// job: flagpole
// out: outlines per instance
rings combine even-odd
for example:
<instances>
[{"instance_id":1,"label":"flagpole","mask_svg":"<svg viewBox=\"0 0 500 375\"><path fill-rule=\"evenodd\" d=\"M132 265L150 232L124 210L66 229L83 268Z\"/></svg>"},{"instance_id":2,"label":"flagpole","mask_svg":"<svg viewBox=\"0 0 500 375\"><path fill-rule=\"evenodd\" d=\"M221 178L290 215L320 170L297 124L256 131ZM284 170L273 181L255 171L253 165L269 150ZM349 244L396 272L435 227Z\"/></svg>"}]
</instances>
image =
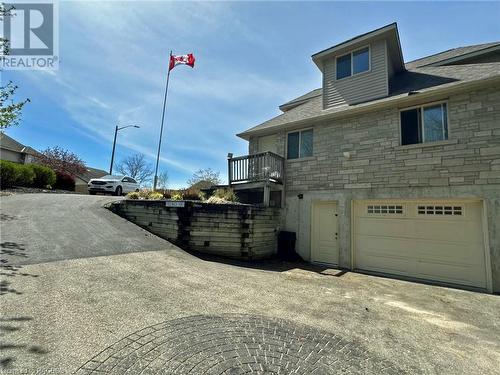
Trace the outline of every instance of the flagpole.
<instances>
[{"instance_id":1,"label":"flagpole","mask_svg":"<svg viewBox=\"0 0 500 375\"><path fill-rule=\"evenodd\" d=\"M170 51L170 53L168 63L168 67L169 65L167 76L165 90L164 98L162 115L161 122L160 134L159 139L157 157L155 171L153 187L153 191L155 191L157 186L158 174L158 170L160 155L161 146L163 129L164 125L164 120L166 107L168 90L170 73L171 69L170 68L170 63L172 55L172 51Z\"/></svg>"}]
</instances>

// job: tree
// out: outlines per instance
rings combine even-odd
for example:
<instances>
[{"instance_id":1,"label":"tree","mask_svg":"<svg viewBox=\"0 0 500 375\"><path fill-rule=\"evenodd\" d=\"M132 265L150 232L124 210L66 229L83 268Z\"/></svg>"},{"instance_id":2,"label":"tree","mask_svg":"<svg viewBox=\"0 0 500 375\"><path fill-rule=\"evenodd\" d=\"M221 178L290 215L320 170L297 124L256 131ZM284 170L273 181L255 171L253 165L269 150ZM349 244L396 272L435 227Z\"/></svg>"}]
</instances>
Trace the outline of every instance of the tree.
<instances>
[{"instance_id":1,"label":"tree","mask_svg":"<svg viewBox=\"0 0 500 375\"><path fill-rule=\"evenodd\" d=\"M157 183L157 188L163 190L167 189L168 181L168 174L167 170L163 170L158 176Z\"/></svg>"},{"instance_id":2,"label":"tree","mask_svg":"<svg viewBox=\"0 0 500 375\"><path fill-rule=\"evenodd\" d=\"M192 188L199 188L197 189L209 188L214 185L219 185L222 181L220 177L220 172L213 171L210 167L206 169L201 169L195 172L191 178L187 182L188 186Z\"/></svg>"},{"instance_id":3,"label":"tree","mask_svg":"<svg viewBox=\"0 0 500 375\"><path fill-rule=\"evenodd\" d=\"M129 176L136 180L141 186L153 177L153 170L151 165L147 162L144 154L139 153L137 154L131 155L123 159L118 165L117 169L121 174Z\"/></svg>"},{"instance_id":4,"label":"tree","mask_svg":"<svg viewBox=\"0 0 500 375\"><path fill-rule=\"evenodd\" d=\"M54 146L54 147L46 149L36 156L37 163L51 168L57 172L67 173L73 176L79 175L87 171L84 162L74 153L68 150L66 150L58 146Z\"/></svg>"},{"instance_id":5,"label":"tree","mask_svg":"<svg viewBox=\"0 0 500 375\"><path fill-rule=\"evenodd\" d=\"M3 130L11 126L19 124L23 106L31 100L28 99L16 103L13 98L18 87L11 80L5 85L0 86L0 130ZM0 54L2 61L9 52L9 41L4 38L0 38ZM10 17L12 16L11 12L14 7L7 7L2 3L0 3L0 20L2 24L5 17Z\"/></svg>"}]
</instances>

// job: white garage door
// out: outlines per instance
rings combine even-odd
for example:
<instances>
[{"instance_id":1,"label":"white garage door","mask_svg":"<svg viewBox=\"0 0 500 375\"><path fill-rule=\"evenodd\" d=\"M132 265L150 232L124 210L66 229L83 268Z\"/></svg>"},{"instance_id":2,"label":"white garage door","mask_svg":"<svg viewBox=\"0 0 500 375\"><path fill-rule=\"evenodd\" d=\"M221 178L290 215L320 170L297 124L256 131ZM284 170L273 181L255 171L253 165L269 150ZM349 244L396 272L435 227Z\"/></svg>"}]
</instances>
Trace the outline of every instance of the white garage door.
<instances>
[{"instance_id":1,"label":"white garage door","mask_svg":"<svg viewBox=\"0 0 500 375\"><path fill-rule=\"evenodd\" d=\"M482 205L480 201L405 201L385 200L381 201L366 200L354 202L354 268L364 270L477 287L486 288L485 256L482 223Z\"/></svg>"}]
</instances>

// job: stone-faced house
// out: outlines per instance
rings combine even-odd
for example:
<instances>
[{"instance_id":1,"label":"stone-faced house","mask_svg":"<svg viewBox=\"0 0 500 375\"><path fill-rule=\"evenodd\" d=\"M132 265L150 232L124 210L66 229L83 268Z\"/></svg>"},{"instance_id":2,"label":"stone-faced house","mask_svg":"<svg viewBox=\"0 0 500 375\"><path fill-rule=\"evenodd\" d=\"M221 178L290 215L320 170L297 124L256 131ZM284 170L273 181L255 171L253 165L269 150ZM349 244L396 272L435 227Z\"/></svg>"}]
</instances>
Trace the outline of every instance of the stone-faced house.
<instances>
[{"instance_id":1,"label":"stone-faced house","mask_svg":"<svg viewBox=\"0 0 500 375\"><path fill-rule=\"evenodd\" d=\"M296 250L304 259L350 269L456 285L490 291L500 292L500 42L457 48L407 63L404 62L396 23L391 24L316 53L311 57L323 76L322 87L280 106L283 113L237 135L249 142L249 156L228 157L230 185L252 201L263 196L264 203L283 207L282 229L295 232L297 236Z\"/></svg>"}]
</instances>

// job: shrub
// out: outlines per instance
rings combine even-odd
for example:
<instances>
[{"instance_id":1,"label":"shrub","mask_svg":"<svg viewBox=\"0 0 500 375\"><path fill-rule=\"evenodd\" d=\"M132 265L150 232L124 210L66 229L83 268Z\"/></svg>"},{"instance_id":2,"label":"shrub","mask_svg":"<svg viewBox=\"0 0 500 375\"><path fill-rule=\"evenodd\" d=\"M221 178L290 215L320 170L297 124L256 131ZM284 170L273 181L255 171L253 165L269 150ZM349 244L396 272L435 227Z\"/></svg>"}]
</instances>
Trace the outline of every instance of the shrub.
<instances>
[{"instance_id":1,"label":"shrub","mask_svg":"<svg viewBox=\"0 0 500 375\"><path fill-rule=\"evenodd\" d=\"M54 185L56 182L56 174L51 168L35 164L32 164L31 167L35 175L32 184L34 187L43 188Z\"/></svg>"},{"instance_id":2,"label":"shrub","mask_svg":"<svg viewBox=\"0 0 500 375\"><path fill-rule=\"evenodd\" d=\"M17 168L17 164L11 162L0 160L0 184L1 188L5 188L12 187L16 182L17 178L19 174L19 169Z\"/></svg>"},{"instance_id":3,"label":"shrub","mask_svg":"<svg viewBox=\"0 0 500 375\"><path fill-rule=\"evenodd\" d=\"M130 199L155 200L159 200L164 199L164 195L160 192L144 189L137 192L132 192L127 194L127 198Z\"/></svg>"},{"instance_id":4,"label":"shrub","mask_svg":"<svg viewBox=\"0 0 500 375\"><path fill-rule=\"evenodd\" d=\"M16 168L18 168L18 173L16 177L15 185L26 187L30 186L34 183L33 182L35 175L35 173L30 165L17 165Z\"/></svg>"},{"instance_id":5,"label":"shrub","mask_svg":"<svg viewBox=\"0 0 500 375\"><path fill-rule=\"evenodd\" d=\"M207 199L206 195L207 194L202 191L200 191L198 196L199 198L199 200L204 201Z\"/></svg>"},{"instance_id":6,"label":"shrub","mask_svg":"<svg viewBox=\"0 0 500 375\"><path fill-rule=\"evenodd\" d=\"M152 200L160 200L164 199L163 194L159 192L153 191L151 191L148 195L147 199Z\"/></svg>"},{"instance_id":7,"label":"shrub","mask_svg":"<svg viewBox=\"0 0 500 375\"><path fill-rule=\"evenodd\" d=\"M126 196L126 198L131 199L141 199L141 197L140 192L137 192L133 191L135 192L129 192Z\"/></svg>"},{"instance_id":8,"label":"shrub","mask_svg":"<svg viewBox=\"0 0 500 375\"><path fill-rule=\"evenodd\" d=\"M181 192L183 199L188 200L201 200L200 195L201 191L198 189L186 189Z\"/></svg>"},{"instance_id":9,"label":"shrub","mask_svg":"<svg viewBox=\"0 0 500 375\"><path fill-rule=\"evenodd\" d=\"M207 203L216 204L230 204L235 202L231 202L219 197L214 196L210 196L205 202Z\"/></svg>"},{"instance_id":10,"label":"shrub","mask_svg":"<svg viewBox=\"0 0 500 375\"><path fill-rule=\"evenodd\" d=\"M56 181L54 187L56 189L74 191L75 187L75 181L74 177L67 173L59 171L56 171Z\"/></svg>"},{"instance_id":11,"label":"shrub","mask_svg":"<svg viewBox=\"0 0 500 375\"><path fill-rule=\"evenodd\" d=\"M174 200L181 200L183 199L183 195L182 197L181 193L177 193L179 192L172 194L171 199Z\"/></svg>"},{"instance_id":12,"label":"shrub","mask_svg":"<svg viewBox=\"0 0 500 375\"><path fill-rule=\"evenodd\" d=\"M219 198L229 202L238 202L238 199L236 195L233 190L229 188L225 189L221 188L216 190L212 196L213 197Z\"/></svg>"}]
</instances>

